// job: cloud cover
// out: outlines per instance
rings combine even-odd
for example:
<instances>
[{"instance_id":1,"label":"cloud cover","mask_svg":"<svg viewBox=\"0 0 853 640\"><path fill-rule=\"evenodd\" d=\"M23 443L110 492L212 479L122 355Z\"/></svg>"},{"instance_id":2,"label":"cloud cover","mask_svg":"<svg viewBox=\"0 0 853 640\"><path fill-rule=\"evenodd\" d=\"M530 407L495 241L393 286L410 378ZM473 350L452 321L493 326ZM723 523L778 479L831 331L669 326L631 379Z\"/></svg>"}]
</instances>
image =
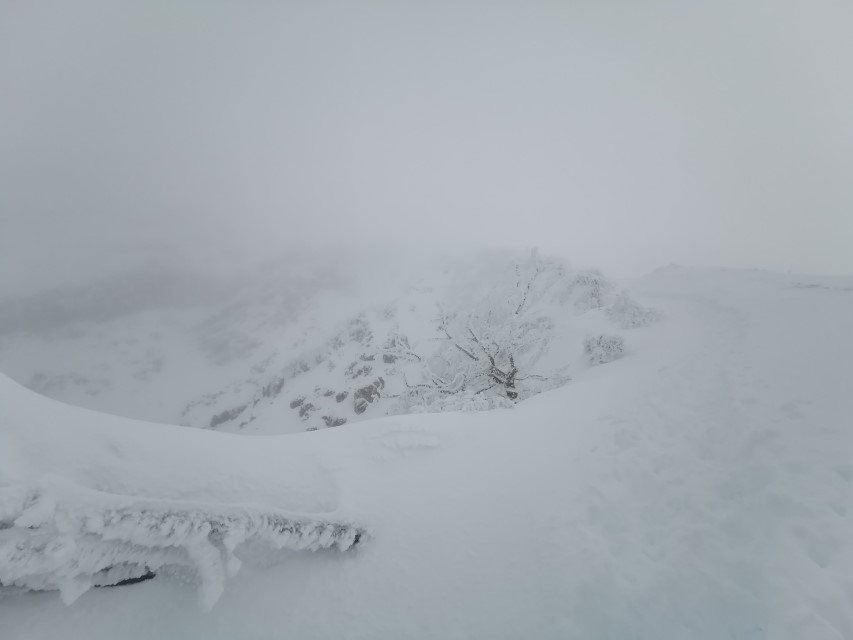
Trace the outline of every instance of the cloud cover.
<instances>
[{"instance_id":1,"label":"cloud cover","mask_svg":"<svg viewBox=\"0 0 853 640\"><path fill-rule=\"evenodd\" d=\"M673 262L853 273L853 118L853 43L853 7L841 1L669 2L274 2L82 0L6 0L0 7L0 294L35 288L155 259L230 264L285 250L335 251L337 247L533 245L622 275Z\"/></svg>"}]
</instances>

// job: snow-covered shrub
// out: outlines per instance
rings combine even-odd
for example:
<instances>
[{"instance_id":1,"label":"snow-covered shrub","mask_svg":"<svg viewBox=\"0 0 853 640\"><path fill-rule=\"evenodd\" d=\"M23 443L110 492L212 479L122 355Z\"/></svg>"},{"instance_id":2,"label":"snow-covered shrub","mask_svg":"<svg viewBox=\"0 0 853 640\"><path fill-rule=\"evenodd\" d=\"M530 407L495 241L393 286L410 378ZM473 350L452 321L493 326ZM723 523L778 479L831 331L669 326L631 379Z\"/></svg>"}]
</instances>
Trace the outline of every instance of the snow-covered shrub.
<instances>
[{"instance_id":1,"label":"snow-covered shrub","mask_svg":"<svg viewBox=\"0 0 853 640\"><path fill-rule=\"evenodd\" d=\"M585 341L584 348L588 360L590 364L595 365L607 363L617 359L621 356L624 350L624 341L622 337L618 335L607 335L601 334L594 336L588 336Z\"/></svg>"},{"instance_id":2,"label":"snow-covered shrub","mask_svg":"<svg viewBox=\"0 0 853 640\"><path fill-rule=\"evenodd\" d=\"M411 413L427 413L447 411L481 411L499 409L512 408L516 403L502 396L478 394L470 392L451 394L424 395L420 396L423 401L419 404L412 404L405 409Z\"/></svg>"},{"instance_id":3,"label":"snow-covered shrub","mask_svg":"<svg viewBox=\"0 0 853 640\"><path fill-rule=\"evenodd\" d=\"M613 288L612 284L597 269L578 272L572 279L565 297L574 295L576 308L579 312L583 312L604 307Z\"/></svg>"},{"instance_id":4,"label":"snow-covered shrub","mask_svg":"<svg viewBox=\"0 0 853 640\"><path fill-rule=\"evenodd\" d=\"M634 328L648 326L660 318L660 312L656 309L643 306L632 300L624 291L616 296L614 303L607 310L607 315L624 329Z\"/></svg>"}]
</instances>

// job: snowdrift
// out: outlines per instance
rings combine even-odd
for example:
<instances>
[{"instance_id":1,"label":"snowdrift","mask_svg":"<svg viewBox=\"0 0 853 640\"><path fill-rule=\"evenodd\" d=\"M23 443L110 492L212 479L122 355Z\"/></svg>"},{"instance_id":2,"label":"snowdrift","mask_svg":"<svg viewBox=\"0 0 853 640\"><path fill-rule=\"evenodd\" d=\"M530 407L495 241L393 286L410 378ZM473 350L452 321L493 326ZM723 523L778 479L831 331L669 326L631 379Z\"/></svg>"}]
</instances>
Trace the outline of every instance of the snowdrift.
<instances>
[{"instance_id":1,"label":"snowdrift","mask_svg":"<svg viewBox=\"0 0 853 640\"><path fill-rule=\"evenodd\" d=\"M122 544L115 567L182 557L152 580L120 588L87 590L69 606L54 592L7 593L0 600L0 631L4 638L386 638L534 638L835 639L853 637L853 432L849 429L853 406L853 281L758 272L668 268L632 285L639 303L664 312L659 322L623 331L622 358L590 364L578 343L576 356L586 364L569 384L506 410L397 416L311 433L255 438L129 421L61 405L0 379L0 548L0 581L63 587L67 601L101 577L89 557ZM279 545L284 521L305 523L298 543ZM147 538L189 540L200 531L206 545L159 545ZM370 535L344 553L338 552L365 530ZM309 554L293 550L302 545L330 548Z\"/></svg>"},{"instance_id":2,"label":"snowdrift","mask_svg":"<svg viewBox=\"0 0 853 640\"><path fill-rule=\"evenodd\" d=\"M234 551L245 546L262 548L272 555L282 551L347 550L367 535L365 529L336 514L334 488L308 452L280 452L274 462L283 466L272 479L249 469L265 460L254 451L246 451L241 463L230 459L242 449L235 439L196 438L186 429L138 423L53 403L21 388L6 377L0 377L0 402L5 408L0 442L0 592L58 589L68 605L93 586L105 586L154 574L172 575L198 585L201 605L208 610L221 595L226 577L235 575L241 564ZM265 494L272 499L267 505L262 503Z\"/></svg>"}]
</instances>

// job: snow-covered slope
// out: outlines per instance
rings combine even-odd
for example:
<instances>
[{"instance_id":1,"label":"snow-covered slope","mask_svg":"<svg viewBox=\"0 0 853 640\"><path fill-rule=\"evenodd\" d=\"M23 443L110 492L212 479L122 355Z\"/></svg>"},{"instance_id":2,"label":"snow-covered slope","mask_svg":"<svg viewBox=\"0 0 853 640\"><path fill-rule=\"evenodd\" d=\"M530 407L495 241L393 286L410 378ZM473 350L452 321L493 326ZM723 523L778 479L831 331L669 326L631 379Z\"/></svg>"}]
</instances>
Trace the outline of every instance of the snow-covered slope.
<instances>
[{"instance_id":1,"label":"snow-covered slope","mask_svg":"<svg viewBox=\"0 0 853 640\"><path fill-rule=\"evenodd\" d=\"M656 311L639 305L597 271L577 270L533 252L484 254L426 265L420 262L394 272L359 262L345 274L309 263L269 269L227 282L137 273L87 289L57 292L22 302L0 304L0 327L10 327L0 334L0 369L35 391L66 402L134 418L251 434L285 433L331 427L375 417L420 411L488 408L525 398L567 382L589 357L618 357L622 347L610 335L655 321ZM584 356L585 338L595 341Z\"/></svg>"},{"instance_id":2,"label":"snow-covered slope","mask_svg":"<svg viewBox=\"0 0 853 640\"><path fill-rule=\"evenodd\" d=\"M250 376L253 368L277 351L288 351L303 338L308 326L320 332L332 332L334 315L329 309L348 310L347 299L340 291L347 279L322 265L284 262L251 272L218 278L167 268L121 274L84 286L64 288L27 297L0 301L0 369L25 386L50 397L79 406L144 420L174 423L181 421L182 412L189 402Z\"/></svg>"},{"instance_id":3,"label":"snow-covered slope","mask_svg":"<svg viewBox=\"0 0 853 640\"><path fill-rule=\"evenodd\" d=\"M69 607L52 591L0 598L1 637L24 640L36 638L537 638L822 639L853 638L853 393L853 281L757 272L668 268L633 284L639 302L664 311L660 321L631 331L622 359L576 370L571 383L505 410L396 416L312 433L256 438L132 422L55 404L3 379L0 387L0 480L4 499L0 541L31 535L33 523L62 529L69 515L104 505L101 494L126 497L139 505L204 505L210 513L249 504L253 514L273 510L365 527L370 535L349 551L298 552L262 544L235 547L244 564L208 614L196 604L197 593L184 574L164 574L138 585L87 591ZM21 490L51 497L36 513L25 517L14 498ZM0 559L0 582L10 557L8 547ZM73 568L74 548L65 559Z\"/></svg>"}]
</instances>

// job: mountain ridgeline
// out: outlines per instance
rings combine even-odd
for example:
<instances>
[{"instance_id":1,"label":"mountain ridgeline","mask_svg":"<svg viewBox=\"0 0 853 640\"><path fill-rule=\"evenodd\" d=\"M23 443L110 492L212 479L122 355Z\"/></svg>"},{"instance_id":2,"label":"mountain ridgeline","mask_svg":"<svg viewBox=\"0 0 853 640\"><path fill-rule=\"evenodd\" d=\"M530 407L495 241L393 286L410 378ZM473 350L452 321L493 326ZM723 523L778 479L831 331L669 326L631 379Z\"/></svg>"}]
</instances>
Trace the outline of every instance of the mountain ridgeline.
<instances>
[{"instance_id":1,"label":"mountain ridgeline","mask_svg":"<svg viewBox=\"0 0 853 640\"><path fill-rule=\"evenodd\" d=\"M250 279L217 287L206 281L204 291L181 301L173 285L164 301L150 305L151 292L136 306L127 290L114 282L112 288L122 292L118 310L109 308L109 289L101 285L98 295L105 300L96 319L69 312L69 296L61 296L64 323L52 318L44 298L34 311L25 305L19 315L34 315L33 328L0 335L0 356L9 372L34 390L67 402L139 418L242 433L276 433L337 427L366 418L406 413L509 407L538 393L566 384L577 370L621 357L631 346L622 333L655 321L658 312L638 304L596 270L573 270L561 262L533 251L523 254L494 254L401 273L369 272L355 276L328 268L270 269Z\"/></svg>"}]
</instances>

